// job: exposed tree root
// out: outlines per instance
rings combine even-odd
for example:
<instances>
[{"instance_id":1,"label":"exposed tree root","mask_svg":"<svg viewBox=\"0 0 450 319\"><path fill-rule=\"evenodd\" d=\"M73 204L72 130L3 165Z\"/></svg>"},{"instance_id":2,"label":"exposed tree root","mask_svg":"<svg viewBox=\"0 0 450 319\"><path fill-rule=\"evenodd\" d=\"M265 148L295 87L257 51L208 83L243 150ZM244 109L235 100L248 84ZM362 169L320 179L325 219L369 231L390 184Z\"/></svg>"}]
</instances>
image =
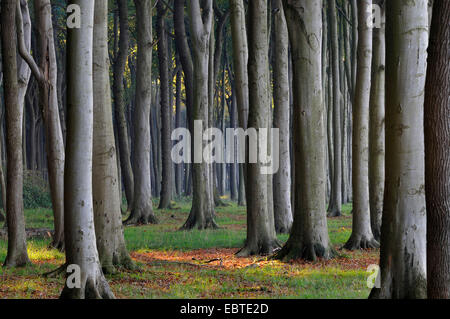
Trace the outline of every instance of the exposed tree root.
<instances>
[{"instance_id":1,"label":"exposed tree root","mask_svg":"<svg viewBox=\"0 0 450 319\"><path fill-rule=\"evenodd\" d=\"M51 271L46 273L44 273L40 276L47 278L55 278L59 275L65 272L65 271L67 267L67 263L64 264L54 270Z\"/></svg>"},{"instance_id":2,"label":"exposed tree root","mask_svg":"<svg viewBox=\"0 0 450 319\"><path fill-rule=\"evenodd\" d=\"M373 237L369 237L364 235L356 235L352 234L350 238L347 242L343 247L344 249L351 250L365 249L374 248L379 248L380 246L379 242L374 239Z\"/></svg>"},{"instance_id":3,"label":"exposed tree root","mask_svg":"<svg viewBox=\"0 0 450 319\"><path fill-rule=\"evenodd\" d=\"M310 261L315 261L319 258L323 258L327 260L332 258L338 255L332 247L325 247L319 243L304 243L298 242L288 241L284 247L274 255L269 258L271 259L280 260L284 262L288 262L294 260L300 259Z\"/></svg>"}]
</instances>

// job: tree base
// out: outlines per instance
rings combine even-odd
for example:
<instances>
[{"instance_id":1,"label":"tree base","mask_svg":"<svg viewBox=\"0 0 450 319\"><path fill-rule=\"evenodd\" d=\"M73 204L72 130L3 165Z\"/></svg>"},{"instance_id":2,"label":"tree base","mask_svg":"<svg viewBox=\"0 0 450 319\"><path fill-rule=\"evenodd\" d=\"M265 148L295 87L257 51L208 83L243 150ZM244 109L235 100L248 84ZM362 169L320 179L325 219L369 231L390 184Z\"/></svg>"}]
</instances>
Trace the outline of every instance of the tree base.
<instances>
[{"instance_id":1,"label":"tree base","mask_svg":"<svg viewBox=\"0 0 450 319\"><path fill-rule=\"evenodd\" d=\"M118 257L116 254L113 258L113 259L112 263L110 263L106 264L102 263L102 270L104 274L113 275L111 274L116 274L120 269L124 269L132 271L137 269L137 266L128 254L129 253L123 253L121 257Z\"/></svg>"},{"instance_id":2,"label":"tree base","mask_svg":"<svg viewBox=\"0 0 450 319\"><path fill-rule=\"evenodd\" d=\"M11 256L8 254L5 260L3 267L8 268L16 268L25 267L32 264L26 253L18 256L13 255Z\"/></svg>"},{"instance_id":3,"label":"tree base","mask_svg":"<svg viewBox=\"0 0 450 319\"><path fill-rule=\"evenodd\" d=\"M188 230L198 229L199 230L211 229L215 230L220 228L213 219L206 221L202 222L195 218L191 218L191 216L190 215L188 219L185 223L180 229L181 231Z\"/></svg>"},{"instance_id":4,"label":"tree base","mask_svg":"<svg viewBox=\"0 0 450 319\"><path fill-rule=\"evenodd\" d=\"M281 249L281 245L276 239L274 240L259 244L247 244L236 253L237 258L238 257L261 256L266 256L271 255L277 251Z\"/></svg>"},{"instance_id":5,"label":"tree base","mask_svg":"<svg viewBox=\"0 0 450 319\"><path fill-rule=\"evenodd\" d=\"M68 288L66 284L61 294L60 299L116 299L102 273L98 270L98 274L89 276L86 278L84 283L82 283L81 288Z\"/></svg>"},{"instance_id":6,"label":"tree base","mask_svg":"<svg viewBox=\"0 0 450 319\"><path fill-rule=\"evenodd\" d=\"M328 210L327 217L333 218L331 217L338 217L342 216L342 214L340 210L334 209L329 211Z\"/></svg>"},{"instance_id":7,"label":"tree base","mask_svg":"<svg viewBox=\"0 0 450 319\"><path fill-rule=\"evenodd\" d=\"M55 249L61 252L64 252L65 248L65 244L64 240L58 239L60 240L54 239L53 239L51 243L50 243L48 247L51 249Z\"/></svg>"},{"instance_id":8,"label":"tree base","mask_svg":"<svg viewBox=\"0 0 450 319\"><path fill-rule=\"evenodd\" d=\"M276 224L275 229L277 234L290 234L290 233L292 226L292 225L289 227L285 225L279 225L277 226Z\"/></svg>"},{"instance_id":9,"label":"tree base","mask_svg":"<svg viewBox=\"0 0 450 319\"><path fill-rule=\"evenodd\" d=\"M374 239L373 237L364 235L360 235L356 236L352 234L350 238L347 242L343 247L344 249L351 250L367 249L374 248L379 248L380 246L379 242Z\"/></svg>"},{"instance_id":10,"label":"tree base","mask_svg":"<svg viewBox=\"0 0 450 319\"><path fill-rule=\"evenodd\" d=\"M139 209L135 209L131 211L130 215L127 220L122 223L126 226L135 225L156 224L159 222L155 215L154 216L153 210L149 207L145 207L147 208Z\"/></svg>"},{"instance_id":11,"label":"tree base","mask_svg":"<svg viewBox=\"0 0 450 319\"><path fill-rule=\"evenodd\" d=\"M328 260L334 258L337 254L332 247L325 247L319 243L301 244L303 243L293 243L289 240L281 250L271 257L271 259L280 260L284 262L288 262L299 259L316 262L317 258L322 258Z\"/></svg>"}]
</instances>

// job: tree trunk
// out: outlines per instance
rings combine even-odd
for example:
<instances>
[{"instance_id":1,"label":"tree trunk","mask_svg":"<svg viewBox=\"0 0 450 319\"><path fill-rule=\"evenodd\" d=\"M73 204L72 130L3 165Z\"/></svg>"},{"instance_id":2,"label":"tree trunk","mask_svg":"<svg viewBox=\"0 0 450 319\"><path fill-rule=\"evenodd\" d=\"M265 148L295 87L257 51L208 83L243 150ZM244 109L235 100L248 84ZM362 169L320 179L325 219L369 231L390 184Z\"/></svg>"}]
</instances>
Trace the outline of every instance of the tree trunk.
<instances>
[{"instance_id":1,"label":"tree trunk","mask_svg":"<svg viewBox=\"0 0 450 319\"><path fill-rule=\"evenodd\" d=\"M324 121L325 106L323 102L322 85L321 58L322 20L322 1L297 0L292 2L285 0L283 3L285 8L291 46L293 63L294 119L295 175L295 194L294 221L289 239L281 251L277 253L276 258L287 260L302 258L315 261L317 257L329 258L333 257L334 252L329 239L327 225L325 200L326 186L325 130Z\"/></svg>"},{"instance_id":2,"label":"tree trunk","mask_svg":"<svg viewBox=\"0 0 450 319\"><path fill-rule=\"evenodd\" d=\"M43 80L39 81L39 99L40 109L42 110L45 129L46 145L49 180L50 185L55 229L51 246L60 250L64 249L64 167L65 157L64 144L59 113L57 90L57 62L54 44L52 18L50 0L35 0L34 4L38 36L39 64L40 69L43 75Z\"/></svg>"},{"instance_id":3,"label":"tree trunk","mask_svg":"<svg viewBox=\"0 0 450 319\"><path fill-rule=\"evenodd\" d=\"M172 106L169 102L169 67L168 44L168 39L166 33L166 19L165 21L166 6L160 1L157 2L157 25L159 72L161 87L161 97L160 101L161 111L161 142L162 164L162 174L160 200L159 205L159 209L165 209L170 207L173 189L173 184L171 150L172 142L171 135Z\"/></svg>"},{"instance_id":4,"label":"tree trunk","mask_svg":"<svg viewBox=\"0 0 450 319\"><path fill-rule=\"evenodd\" d=\"M358 19L359 23L358 42L358 67L356 81L355 94L353 106L353 150L352 165L353 169L352 174L353 194L352 233L344 248L351 250L359 249L374 248L378 247L379 243L374 239L370 222L369 189L369 110L371 79L372 47L372 28L368 26L367 22L371 14L371 0L361 0L358 4Z\"/></svg>"},{"instance_id":5,"label":"tree trunk","mask_svg":"<svg viewBox=\"0 0 450 319\"><path fill-rule=\"evenodd\" d=\"M274 121L273 126L279 129L279 134L280 138L279 145L279 170L273 175L273 190L274 208L275 228L277 233L289 233L293 220L291 205L291 178L290 155L290 112L289 89L288 55L289 46L288 29L281 0L272 0L272 7L274 14L274 28L273 32L274 36L274 63L273 67Z\"/></svg>"},{"instance_id":6,"label":"tree trunk","mask_svg":"<svg viewBox=\"0 0 450 319\"><path fill-rule=\"evenodd\" d=\"M243 0L230 0L231 20L231 25L233 48L233 62L235 81L235 90L238 113L238 120L239 126L246 131L247 127L249 106L249 94L248 71L247 67L248 61L248 50L245 11ZM246 174L246 165L242 162L239 166L239 181L238 204L240 206L246 206L246 186L245 182Z\"/></svg>"},{"instance_id":7,"label":"tree trunk","mask_svg":"<svg viewBox=\"0 0 450 319\"><path fill-rule=\"evenodd\" d=\"M204 6L200 8L199 0L191 0L189 6L189 13L191 28L191 36L193 44L194 87L193 108L193 120L198 121L195 129L198 129L202 134L204 125L209 126L209 104L210 96L209 92L210 84L210 79L209 75L210 69L210 46L213 11L212 8L212 0L205 1ZM196 229L217 228L214 218L215 214L213 204L213 191L211 182L210 165L202 159L194 161L192 165L193 198L191 211L189 216L182 229ZM198 150L194 147L193 154L203 155L204 140L201 144L202 149Z\"/></svg>"},{"instance_id":8,"label":"tree trunk","mask_svg":"<svg viewBox=\"0 0 450 319\"><path fill-rule=\"evenodd\" d=\"M119 50L115 59L113 69L113 91L115 115L118 137L120 156L121 174L123 178L123 182L129 211L133 208L134 191L134 178L131 163L131 150L129 140L128 127L125 112L126 107L124 99L124 89L123 84L125 68L128 54L129 44L128 15L128 4L127 0L117 0L119 15L120 29Z\"/></svg>"},{"instance_id":9,"label":"tree trunk","mask_svg":"<svg viewBox=\"0 0 450 319\"><path fill-rule=\"evenodd\" d=\"M138 47L136 89L136 105L134 113L134 154L133 159L134 179L134 198L133 207L130 215L125 224L137 224L158 223L153 211L152 203L150 163L150 149L151 145L150 120L151 98L152 84L151 80L152 54L152 10L151 0L135 0L137 19L137 31L138 37L137 41Z\"/></svg>"},{"instance_id":10,"label":"tree trunk","mask_svg":"<svg viewBox=\"0 0 450 319\"><path fill-rule=\"evenodd\" d=\"M449 97L450 85L450 65L449 61L450 49L450 1L434 1L430 35L429 58L425 95L425 186L427 205L427 262L428 298L439 299L450 299L450 185L448 179L450 175L450 101Z\"/></svg>"},{"instance_id":11,"label":"tree trunk","mask_svg":"<svg viewBox=\"0 0 450 319\"><path fill-rule=\"evenodd\" d=\"M7 137L6 141L7 161L7 185L6 214L8 233L8 249L4 266L9 267L17 267L26 265L30 262L28 258L27 250L23 205L23 172L22 149L22 139L23 107L21 107L18 99L19 87L17 75L16 34L16 10L18 3L16 0L5 0L1 2L1 21L2 57L4 80L4 96L6 116L6 129Z\"/></svg>"},{"instance_id":12,"label":"tree trunk","mask_svg":"<svg viewBox=\"0 0 450 319\"><path fill-rule=\"evenodd\" d=\"M385 54L385 17L384 0L375 0L373 3L379 5L382 10L382 15L381 28L373 28L373 47L372 74L370 104L369 144L369 185L370 207L371 227L375 239L379 242L381 234L381 224L383 204L385 173Z\"/></svg>"},{"instance_id":13,"label":"tree trunk","mask_svg":"<svg viewBox=\"0 0 450 319\"><path fill-rule=\"evenodd\" d=\"M230 200L238 200L238 193L237 176L239 168L236 156L234 156L233 161L230 165ZM231 104L230 102L231 106L229 111L230 113L230 128L236 129L237 123L237 115L236 88L233 82L232 89ZM237 143L233 139L234 149L236 150Z\"/></svg>"},{"instance_id":14,"label":"tree trunk","mask_svg":"<svg viewBox=\"0 0 450 319\"><path fill-rule=\"evenodd\" d=\"M118 186L118 172L113 125L109 73L108 38L108 0L95 0L93 61L94 99L93 146L93 204L96 239L100 263L104 273L115 273L115 266L132 269L134 265L126 249L122 226L121 199Z\"/></svg>"},{"instance_id":15,"label":"tree trunk","mask_svg":"<svg viewBox=\"0 0 450 319\"><path fill-rule=\"evenodd\" d=\"M181 68L179 68L176 75L176 89L175 102L176 106L175 123L175 128L182 128L182 111L181 107L182 81L182 72ZM182 180L184 168L184 163L180 163L175 165L175 184L177 196L181 196L183 191L182 188ZM178 64L178 58L177 61Z\"/></svg>"},{"instance_id":16,"label":"tree trunk","mask_svg":"<svg viewBox=\"0 0 450 319\"><path fill-rule=\"evenodd\" d=\"M419 0L412 3L397 1L386 1L386 48L388 53L386 59L386 164L386 178L381 235L381 254L380 258L381 288L372 290L371 297L401 299L426 298L426 215L424 173L424 145L423 114L428 35L427 0Z\"/></svg>"},{"instance_id":17,"label":"tree trunk","mask_svg":"<svg viewBox=\"0 0 450 319\"><path fill-rule=\"evenodd\" d=\"M268 57L269 47L268 13L267 2L262 0L254 0L249 3L249 28L248 32L249 40L249 55L248 66L249 88L249 110L248 127L258 130L262 128L269 129L269 113L271 106L269 95L269 61ZM270 203L268 189L268 176L262 173L263 164L259 161L255 163L247 163L247 183L252 186L247 188L247 235L246 242L243 248L238 252L238 256L263 255L271 254L280 247L276 237L274 222L273 208L268 207Z\"/></svg>"},{"instance_id":18,"label":"tree trunk","mask_svg":"<svg viewBox=\"0 0 450 319\"><path fill-rule=\"evenodd\" d=\"M66 261L68 265L74 264L80 266L81 276L81 288L71 288L66 284L61 294L61 298L83 299L88 298L114 298L102 271L97 250L94 222L92 192L92 162L93 128L93 97L92 56L94 12L94 1L88 0L74 0L68 2L82 7L81 28L68 28L67 43L67 79L68 83L67 96L68 120L67 143L67 159L65 169L65 235Z\"/></svg>"},{"instance_id":19,"label":"tree trunk","mask_svg":"<svg viewBox=\"0 0 450 319\"><path fill-rule=\"evenodd\" d=\"M337 17L337 13L335 1L329 1L328 6L328 10L330 30L331 46L331 65L333 81L333 149L334 153L333 158L333 175L331 188L332 192L328 209L328 216L332 217L341 216L342 192L342 151L341 147L342 143L341 120L340 90L339 67L339 51L338 40Z\"/></svg>"}]
</instances>

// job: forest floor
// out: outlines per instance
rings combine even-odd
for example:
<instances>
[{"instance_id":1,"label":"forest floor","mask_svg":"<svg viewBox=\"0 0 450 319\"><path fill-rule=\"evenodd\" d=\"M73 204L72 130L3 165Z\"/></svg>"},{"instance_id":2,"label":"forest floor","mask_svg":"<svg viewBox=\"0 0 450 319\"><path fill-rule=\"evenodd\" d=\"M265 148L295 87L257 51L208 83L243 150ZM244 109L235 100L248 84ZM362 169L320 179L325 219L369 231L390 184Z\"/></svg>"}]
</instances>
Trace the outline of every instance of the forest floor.
<instances>
[{"instance_id":1,"label":"forest floor","mask_svg":"<svg viewBox=\"0 0 450 319\"><path fill-rule=\"evenodd\" d=\"M190 203L186 200L179 200L171 210L155 210L160 224L125 228L125 237L129 251L139 268L133 271L123 270L107 277L114 293L117 298L367 298L370 291L366 284L368 275L367 268L370 264L378 264L379 250L358 251L352 252L340 249L351 234L351 205L344 205L344 216L336 218L329 218L328 222L331 241L340 255L330 261L320 260L313 262L296 261L289 263L268 260L264 257L238 258L234 255L243 244L246 234L246 222L245 209L227 201L230 206L217 208L217 221L221 228L217 230L197 231L178 231L189 214ZM32 264L24 268L16 269L0 268L0 298L57 298L62 290L64 279L62 275L55 278L44 278L41 274L55 269L64 263L64 254L54 249L48 249L49 239L33 239L28 241L28 251ZM52 228L52 210L38 209L25 211L27 228ZM6 240L0 240L0 261L5 260L7 248ZM278 240L285 242L288 236L282 234Z\"/></svg>"}]
</instances>

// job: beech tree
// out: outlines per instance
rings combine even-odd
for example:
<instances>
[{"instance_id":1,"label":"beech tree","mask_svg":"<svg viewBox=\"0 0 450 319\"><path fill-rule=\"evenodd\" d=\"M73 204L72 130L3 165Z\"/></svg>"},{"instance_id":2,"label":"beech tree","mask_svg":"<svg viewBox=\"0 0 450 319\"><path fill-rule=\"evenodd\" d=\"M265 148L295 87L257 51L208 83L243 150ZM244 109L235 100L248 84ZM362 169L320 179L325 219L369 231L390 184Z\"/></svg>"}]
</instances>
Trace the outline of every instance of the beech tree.
<instances>
[{"instance_id":1,"label":"beech tree","mask_svg":"<svg viewBox=\"0 0 450 319\"><path fill-rule=\"evenodd\" d=\"M205 125L209 125L209 114L210 110L209 99L209 79L210 39L211 35L213 11L212 6L212 0L207 0L203 2L203 6L200 6L199 0L191 0L188 7L191 29L191 39L193 43L193 67L194 87L192 116L194 121L202 121L202 134ZM201 163L192 163L192 174L193 192L192 207L189 216L182 229L195 229L217 228L217 225L214 220L214 206L211 180L211 176L209 168L210 164L201 159ZM203 156L203 148L206 144L202 140L202 150L197 150L194 145L193 154Z\"/></svg>"},{"instance_id":2,"label":"beech tree","mask_svg":"<svg viewBox=\"0 0 450 319\"><path fill-rule=\"evenodd\" d=\"M450 1L434 1L431 25L427 78L425 92L425 184L427 215L427 285L428 298L450 299L450 186L448 178L450 174L450 159L449 155L450 143L450 101L449 97L450 79L450 66L449 62L450 48Z\"/></svg>"},{"instance_id":3,"label":"beech tree","mask_svg":"<svg viewBox=\"0 0 450 319\"><path fill-rule=\"evenodd\" d=\"M65 237L66 263L70 265L74 264L80 266L80 288L67 286L67 281L61 294L61 298L83 299L88 298L115 298L103 274L97 250L95 230L94 226L92 180L93 132L93 39L94 17L94 1L88 0L72 0L68 3L78 5L82 11L80 28L68 28L67 33L67 124L67 145L66 149L67 159L65 163L65 189L64 193L65 215Z\"/></svg>"},{"instance_id":4,"label":"beech tree","mask_svg":"<svg viewBox=\"0 0 450 319\"><path fill-rule=\"evenodd\" d=\"M138 47L136 86L136 105L134 113L134 152L133 156L134 182L134 199L131 213L125 224L138 224L157 223L158 221L153 212L151 190L150 167L150 118L151 90L152 86L151 79L152 51L152 13L151 0L135 0L137 20Z\"/></svg>"},{"instance_id":5,"label":"beech tree","mask_svg":"<svg viewBox=\"0 0 450 319\"><path fill-rule=\"evenodd\" d=\"M35 0L34 5L37 28L37 42L39 61L39 66L30 54L30 51L27 37L20 27L21 23L19 23L18 37L19 51L24 60L26 60L39 84L39 107L41 111L45 127L46 146L48 167L54 222L54 231L53 240L51 246L60 250L64 250L64 164L65 158L64 143L61 126L57 93L57 77L58 77L53 25L50 0ZM27 9L26 10L17 11L18 20L28 16ZM27 1L18 1L23 5Z\"/></svg>"},{"instance_id":6,"label":"beech tree","mask_svg":"<svg viewBox=\"0 0 450 319\"><path fill-rule=\"evenodd\" d=\"M125 68L127 60L129 47L128 3L128 0L117 0L117 6L119 14L120 34L118 42L118 51L115 52L113 70L113 88L114 108L120 159L120 171L122 176L124 188L128 206L128 211L132 211L134 196L134 178L131 163L131 150L129 140L128 127L126 119L126 108L124 98L124 89L123 84Z\"/></svg>"},{"instance_id":7,"label":"beech tree","mask_svg":"<svg viewBox=\"0 0 450 319\"><path fill-rule=\"evenodd\" d=\"M7 173L6 216L8 235L8 248L4 266L9 267L17 267L26 265L30 262L28 257L26 240L25 225L23 202L23 171L22 148L22 138L23 108L19 102L19 89L17 71L16 20L16 12L18 4L17 0L6 0L1 2L1 29L3 76L4 99L6 116L6 127Z\"/></svg>"},{"instance_id":8,"label":"beech tree","mask_svg":"<svg viewBox=\"0 0 450 319\"><path fill-rule=\"evenodd\" d=\"M274 115L273 126L279 129L280 140L279 143L279 171L273 175L273 181L275 228L278 233L289 233L293 220L291 206L291 178L290 155L290 112L289 89L289 74L288 70L289 52L289 45L288 30L281 0L275 0L271 2L274 15L274 52L273 78L274 86L273 92L274 98Z\"/></svg>"},{"instance_id":9,"label":"beech tree","mask_svg":"<svg viewBox=\"0 0 450 319\"><path fill-rule=\"evenodd\" d=\"M385 0L374 0L373 3L378 5L381 10L381 22L380 28L377 27L373 28L373 50L370 104L369 143L369 187L371 227L375 239L379 242L381 233L381 224L383 204L385 173L385 54Z\"/></svg>"},{"instance_id":10,"label":"beech tree","mask_svg":"<svg viewBox=\"0 0 450 319\"><path fill-rule=\"evenodd\" d=\"M386 57L386 164L386 179L382 221L380 258L381 288L372 290L371 298L426 298L426 220L424 166L424 142L423 115L428 36L428 13L426 0L419 0L412 3L400 1L386 1L386 49L389 53Z\"/></svg>"},{"instance_id":11,"label":"beech tree","mask_svg":"<svg viewBox=\"0 0 450 319\"><path fill-rule=\"evenodd\" d=\"M92 178L93 196L93 205L96 239L99 258L104 273L114 273L117 266L133 269L134 265L126 249L122 226L121 198L118 186L119 182L114 133L113 127L109 72L108 39L108 0L95 0L93 44L93 91L94 105L93 114L94 118L93 125L93 174Z\"/></svg>"},{"instance_id":12,"label":"beech tree","mask_svg":"<svg viewBox=\"0 0 450 319\"><path fill-rule=\"evenodd\" d=\"M271 102L269 98L269 66L268 51L269 44L268 13L267 2L260 0L256 0L249 3L248 30L248 41L249 47L248 64L249 102L248 127L256 129L257 131L261 128L265 129L269 129L269 114L271 106ZM255 163L247 163L246 168L247 180L248 184L253 186L247 188L247 235L244 247L238 252L238 256L263 255L271 254L281 246L276 237L274 222L273 209L269 207L268 178L262 171L263 164L259 161Z\"/></svg>"},{"instance_id":13,"label":"beech tree","mask_svg":"<svg viewBox=\"0 0 450 319\"><path fill-rule=\"evenodd\" d=\"M301 258L315 261L317 257L332 258L335 254L330 242L328 233L325 202L326 182L325 159L325 131L324 120L325 106L323 102L321 61L322 47L322 1L311 1L305 0L289 1L285 0L282 5L285 9L291 47L293 67L294 127L295 172L294 201L294 221L289 239L283 248L276 254L276 258L287 260ZM276 14L283 14L282 10Z\"/></svg>"},{"instance_id":14,"label":"beech tree","mask_svg":"<svg viewBox=\"0 0 450 319\"><path fill-rule=\"evenodd\" d=\"M167 8L162 1L158 1L157 6L157 24L158 46L158 61L161 86L161 97L160 101L161 107L161 142L162 164L162 178L160 199L159 206L160 209L169 208L171 202L173 190L173 172L171 156L171 151L172 143L171 139L172 119L172 106L169 102L169 84L172 85L169 81L169 58L167 28L165 15L167 10Z\"/></svg>"},{"instance_id":15,"label":"beech tree","mask_svg":"<svg viewBox=\"0 0 450 319\"><path fill-rule=\"evenodd\" d=\"M331 195L328 210L328 216L331 217L341 216L342 194L342 160L341 121L340 88L339 65L339 52L338 37L337 14L336 5L335 1L328 1L328 12L330 29L331 49L331 62L332 86L333 90L332 95L332 102L333 108L332 112L333 142L333 173L331 187Z\"/></svg>"},{"instance_id":16,"label":"beech tree","mask_svg":"<svg viewBox=\"0 0 450 319\"><path fill-rule=\"evenodd\" d=\"M248 100L249 89L247 68L248 64L248 48L246 27L245 10L243 0L230 0L231 20L231 25L233 49L234 74L235 80L235 90L238 113L238 119L239 127L247 130L248 114L249 109ZM245 168L245 164L239 164L239 180L238 205L243 206L246 204L245 180L246 176Z\"/></svg>"},{"instance_id":17,"label":"beech tree","mask_svg":"<svg viewBox=\"0 0 450 319\"><path fill-rule=\"evenodd\" d=\"M379 243L374 239L371 227L370 218L369 191L369 109L371 78L372 48L372 29L367 22L372 14L371 10L372 0L362 0L358 2L358 57L356 81L354 101L353 106L353 155L352 159L353 203L352 235L344 246L344 248L351 250L357 249L374 248L379 246Z\"/></svg>"}]
</instances>

